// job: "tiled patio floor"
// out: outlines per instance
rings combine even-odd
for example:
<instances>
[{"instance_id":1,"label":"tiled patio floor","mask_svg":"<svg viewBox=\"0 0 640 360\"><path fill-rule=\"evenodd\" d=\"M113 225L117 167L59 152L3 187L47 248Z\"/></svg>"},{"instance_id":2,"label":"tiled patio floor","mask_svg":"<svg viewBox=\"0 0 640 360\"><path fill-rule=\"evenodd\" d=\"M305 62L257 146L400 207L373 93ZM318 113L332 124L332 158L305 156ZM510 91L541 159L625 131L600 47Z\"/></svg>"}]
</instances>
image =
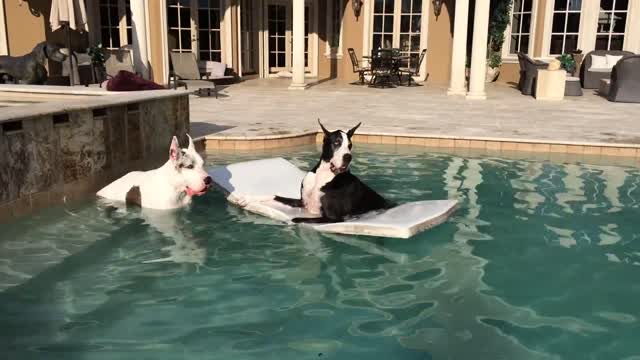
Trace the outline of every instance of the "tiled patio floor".
<instances>
[{"instance_id":1,"label":"tiled patio floor","mask_svg":"<svg viewBox=\"0 0 640 360\"><path fill-rule=\"evenodd\" d=\"M451 136L519 140L534 140L559 142L640 144L640 104L611 103L595 94L593 90L586 90L583 97L568 97L559 102L542 102L521 94L507 84L489 84L487 101L468 101L461 97L447 97L444 88L431 85L407 88L375 89L330 81L315 86L305 91L287 91L289 80L251 80L222 89L220 99L191 97L191 110L192 135L197 137L211 134L233 136L249 136L281 135L318 129L315 119L320 118L329 129L350 127L362 120L361 133L381 133L402 135Z\"/></svg>"}]
</instances>

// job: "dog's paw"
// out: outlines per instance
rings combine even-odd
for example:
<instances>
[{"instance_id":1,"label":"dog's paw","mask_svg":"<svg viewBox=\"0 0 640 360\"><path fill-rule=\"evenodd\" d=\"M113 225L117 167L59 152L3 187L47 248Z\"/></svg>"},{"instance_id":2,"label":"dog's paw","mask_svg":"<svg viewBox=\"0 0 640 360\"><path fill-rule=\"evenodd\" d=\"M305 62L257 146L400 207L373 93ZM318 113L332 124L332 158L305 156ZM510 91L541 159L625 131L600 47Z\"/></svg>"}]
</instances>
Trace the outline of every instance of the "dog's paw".
<instances>
[{"instance_id":1,"label":"dog's paw","mask_svg":"<svg viewBox=\"0 0 640 360\"><path fill-rule=\"evenodd\" d=\"M229 199L234 202L239 206L244 208L250 204L250 203L263 202L269 201L274 199L274 196L271 195L267 196L261 196L249 195L235 192L229 195Z\"/></svg>"}]
</instances>

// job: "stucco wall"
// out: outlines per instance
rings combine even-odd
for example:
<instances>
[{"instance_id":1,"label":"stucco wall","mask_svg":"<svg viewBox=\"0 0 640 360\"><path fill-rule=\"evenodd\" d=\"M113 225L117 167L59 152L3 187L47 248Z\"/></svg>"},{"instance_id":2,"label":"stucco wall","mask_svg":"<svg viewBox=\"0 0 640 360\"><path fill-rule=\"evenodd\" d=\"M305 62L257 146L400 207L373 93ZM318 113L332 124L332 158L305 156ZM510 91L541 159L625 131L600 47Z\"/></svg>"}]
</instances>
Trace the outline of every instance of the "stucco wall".
<instances>
[{"instance_id":1,"label":"stucco wall","mask_svg":"<svg viewBox=\"0 0 640 360\"><path fill-rule=\"evenodd\" d=\"M449 82L451 67L451 58L453 43L453 26L455 7L455 0L446 0L441 12L440 16L436 19L433 8L429 6L428 46L427 55L427 63L428 83L445 84Z\"/></svg>"},{"instance_id":2,"label":"stucco wall","mask_svg":"<svg viewBox=\"0 0 640 360\"><path fill-rule=\"evenodd\" d=\"M343 57L340 63L338 63L336 67L339 79L347 81L354 81L358 79L358 74L353 73L352 65L349 59L347 49L350 48L354 48L355 52L359 57L363 50L364 12L364 10L359 18L356 18L352 9L352 0L345 1L345 9L343 19Z\"/></svg>"},{"instance_id":3,"label":"stucco wall","mask_svg":"<svg viewBox=\"0 0 640 360\"><path fill-rule=\"evenodd\" d=\"M46 40L61 45L66 45L66 37L64 31L59 30L52 34L48 20L50 15L51 0L26 0L21 4L16 0L4 1L7 31L8 36L7 41L9 55L16 56L23 55L30 52L39 43ZM82 49L86 49L88 43L87 39L87 35L81 35L77 32L71 31L72 47L77 50Z\"/></svg>"},{"instance_id":4,"label":"stucco wall","mask_svg":"<svg viewBox=\"0 0 640 360\"><path fill-rule=\"evenodd\" d=\"M497 81L505 83L513 83L517 84L519 80L519 63L503 63L500 68L500 73Z\"/></svg>"}]
</instances>

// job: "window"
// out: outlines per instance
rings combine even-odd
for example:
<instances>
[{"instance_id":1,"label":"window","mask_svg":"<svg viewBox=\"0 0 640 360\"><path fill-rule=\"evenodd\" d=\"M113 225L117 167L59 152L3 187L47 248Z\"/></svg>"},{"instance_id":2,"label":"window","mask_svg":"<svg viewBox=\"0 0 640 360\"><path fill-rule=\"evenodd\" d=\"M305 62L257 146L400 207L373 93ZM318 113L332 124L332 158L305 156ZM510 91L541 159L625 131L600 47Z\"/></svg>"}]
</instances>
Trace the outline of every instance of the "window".
<instances>
[{"instance_id":1,"label":"window","mask_svg":"<svg viewBox=\"0 0 640 360\"><path fill-rule=\"evenodd\" d=\"M100 24L100 33L102 46L109 49L116 49L124 46L130 44L132 40L132 36L130 0L99 0Z\"/></svg>"},{"instance_id":2,"label":"window","mask_svg":"<svg viewBox=\"0 0 640 360\"><path fill-rule=\"evenodd\" d=\"M221 32L220 25L221 13L220 0L198 0L198 6L199 52L199 59L205 61L214 61L221 62Z\"/></svg>"},{"instance_id":3,"label":"window","mask_svg":"<svg viewBox=\"0 0 640 360\"><path fill-rule=\"evenodd\" d=\"M417 63L420 53L422 14L422 8L423 0L375 0L374 4L373 19L373 28L372 49L385 48L398 48L402 55L408 56L408 59L403 61L402 66L409 66L413 67Z\"/></svg>"},{"instance_id":4,"label":"window","mask_svg":"<svg viewBox=\"0 0 640 360\"><path fill-rule=\"evenodd\" d=\"M170 51L181 52L191 52L192 47L191 32L191 8L189 0L167 0L168 8L167 16L168 26L168 41Z\"/></svg>"},{"instance_id":5,"label":"window","mask_svg":"<svg viewBox=\"0 0 640 360\"><path fill-rule=\"evenodd\" d=\"M628 0L600 0L600 9L598 19L597 31L595 47L596 50L622 50L625 36L625 31L628 12Z\"/></svg>"},{"instance_id":6,"label":"window","mask_svg":"<svg viewBox=\"0 0 640 360\"><path fill-rule=\"evenodd\" d=\"M533 0L514 0L513 5L511 24L511 35L509 41L509 54L516 54L520 52L529 53L531 41L531 29L533 13Z\"/></svg>"},{"instance_id":7,"label":"window","mask_svg":"<svg viewBox=\"0 0 640 360\"><path fill-rule=\"evenodd\" d=\"M552 31L549 51L551 55L558 55L571 52L577 49L579 36L581 11L582 0L555 0L554 5L553 12Z\"/></svg>"}]
</instances>

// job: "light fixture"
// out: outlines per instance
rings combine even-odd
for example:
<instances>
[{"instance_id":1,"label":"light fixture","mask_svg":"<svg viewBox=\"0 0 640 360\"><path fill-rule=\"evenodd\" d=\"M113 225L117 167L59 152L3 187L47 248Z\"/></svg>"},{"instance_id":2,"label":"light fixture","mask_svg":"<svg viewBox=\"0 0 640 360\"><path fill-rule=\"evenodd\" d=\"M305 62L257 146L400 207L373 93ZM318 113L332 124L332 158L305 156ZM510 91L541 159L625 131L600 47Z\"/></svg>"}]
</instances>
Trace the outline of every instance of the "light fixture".
<instances>
[{"instance_id":1,"label":"light fixture","mask_svg":"<svg viewBox=\"0 0 640 360\"><path fill-rule=\"evenodd\" d=\"M437 20L441 13L442 8L444 1L442 0L433 0L432 3L433 3L434 11L434 15L436 16L436 20Z\"/></svg>"},{"instance_id":2,"label":"light fixture","mask_svg":"<svg viewBox=\"0 0 640 360\"><path fill-rule=\"evenodd\" d=\"M362 4L362 0L352 0L352 8L354 12L355 17L358 18L359 18L361 12Z\"/></svg>"}]
</instances>

